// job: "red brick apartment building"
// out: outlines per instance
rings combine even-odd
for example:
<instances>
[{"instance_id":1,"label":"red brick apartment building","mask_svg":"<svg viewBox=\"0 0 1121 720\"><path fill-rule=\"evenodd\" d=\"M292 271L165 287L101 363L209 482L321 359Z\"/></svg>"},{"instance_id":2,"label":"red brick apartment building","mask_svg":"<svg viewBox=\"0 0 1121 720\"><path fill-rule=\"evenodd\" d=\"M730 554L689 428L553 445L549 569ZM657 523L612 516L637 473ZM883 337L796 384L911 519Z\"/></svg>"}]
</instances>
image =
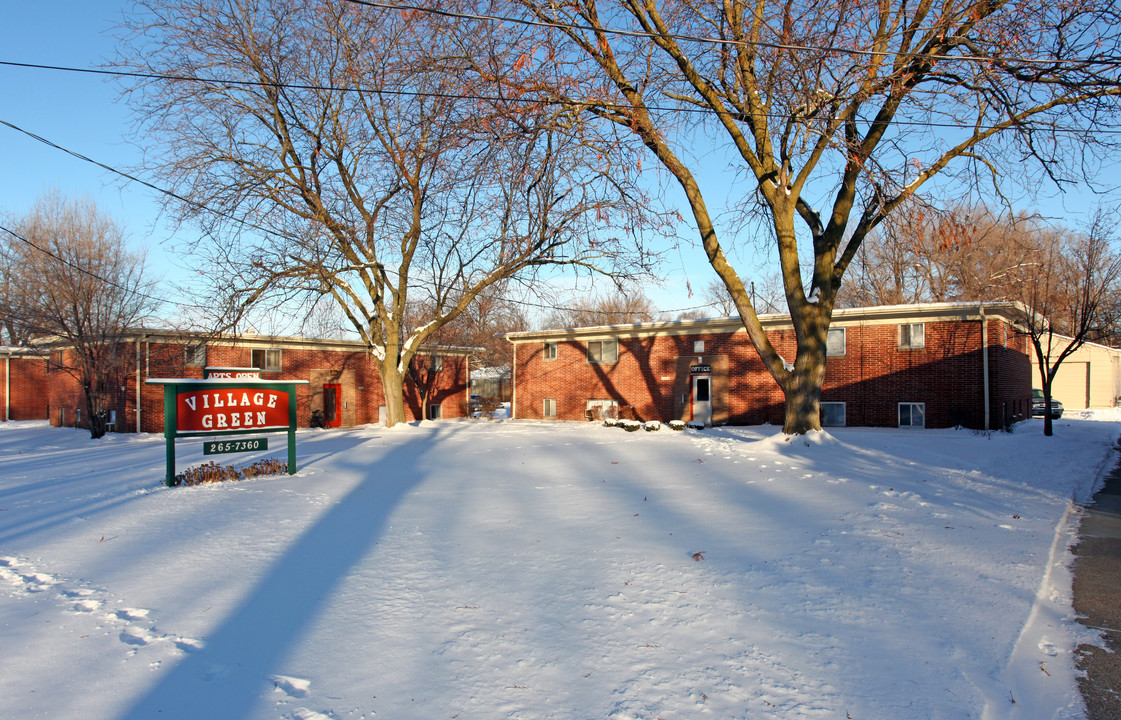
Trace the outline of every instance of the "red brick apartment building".
<instances>
[{"instance_id":1,"label":"red brick apartment building","mask_svg":"<svg viewBox=\"0 0 1121 720\"><path fill-rule=\"evenodd\" d=\"M827 367L822 396L823 426L945 427L998 428L1030 416L1031 380L1030 341L1018 328L1026 309L1018 303L941 303L836 310L829 333ZM582 420L590 408L616 406L621 415L641 420L689 420L713 424L783 424L785 398L759 359L737 317L523 332L506 335L515 348L513 414L516 418ZM778 351L793 360L796 342L787 314L760 316L766 331Z\"/></svg>"},{"instance_id":2,"label":"red brick apartment building","mask_svg":"<svg viewBox=\"0 0 1121 720\"><path fill-rule=\"evenodd\" d=\"M47 397L47 365L45 353L32 349L17 347L0 347L0 421L37 420L44 420L48 418Z\"/></svg>"},{"instance_id":3,"label":"red brick apartment building","mask_svg":"<svg viewBox=\"0 0 1121 720\"><path fill-rule=\"evenodd\" d=\"M313 411L321 411L328 426L350 426L384 421L385 403L377 362L359 342L253 335L207 337L164 331L137 331L128 333L121 347L124 360L113 383L109 407L111 430L122 432L163 432L163 387L144 383L149 378L204 378L204 367L260 368L262 380L307 380L310 384L297 387L297 421L302 428L310 425ZM468 348L429 346L416 355L405 383L405 413L409 420L448 418L466 416L469 397ZM55 426L84 426L85 402L81 387L71 375L58 368L71 350L53 349L47 364L45 397L49 407L49 422Z\"/></svg>"}]
</instances>

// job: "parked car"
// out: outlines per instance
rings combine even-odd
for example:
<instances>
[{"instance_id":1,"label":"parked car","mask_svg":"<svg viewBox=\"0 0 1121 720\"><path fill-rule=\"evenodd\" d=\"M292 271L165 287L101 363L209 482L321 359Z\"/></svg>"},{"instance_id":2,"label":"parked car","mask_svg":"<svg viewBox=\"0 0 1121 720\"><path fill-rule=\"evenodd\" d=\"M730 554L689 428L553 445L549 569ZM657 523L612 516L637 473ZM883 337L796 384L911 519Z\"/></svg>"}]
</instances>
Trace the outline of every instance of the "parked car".
<instances>
[{"instance_id":1,"label":"parked car","mask_svg":"<svg viewBox=\"0 0 1121 720\"><path fill-rule=\"evenodd\" d=\"M1038 389L1032 389L1032 415L1040 417L1044 416L1046 409L1045 399L1042 390ZM1052 396L1051 405L1051 415L1052 419L1056 419L1061 418L1064 409L1062 403Z\"/></svg>"}]
</instances>

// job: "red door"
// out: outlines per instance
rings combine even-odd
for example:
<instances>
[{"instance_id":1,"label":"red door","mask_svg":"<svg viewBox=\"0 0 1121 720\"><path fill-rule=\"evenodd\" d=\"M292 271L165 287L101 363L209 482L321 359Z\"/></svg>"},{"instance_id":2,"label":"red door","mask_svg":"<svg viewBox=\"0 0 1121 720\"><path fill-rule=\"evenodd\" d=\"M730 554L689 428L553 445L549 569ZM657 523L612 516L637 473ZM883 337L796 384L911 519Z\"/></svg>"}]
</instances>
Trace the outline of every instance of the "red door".
<instances>
[{"instance_id":1,"label":"red door","mask_svg":"<svg viewBox=\"0 0 1121 720\"><path fill-rule=\"evenodd\" d=\"M341 384L324 384L324 419L326 427L341 427Z\"/></svg>"}]
</instances>

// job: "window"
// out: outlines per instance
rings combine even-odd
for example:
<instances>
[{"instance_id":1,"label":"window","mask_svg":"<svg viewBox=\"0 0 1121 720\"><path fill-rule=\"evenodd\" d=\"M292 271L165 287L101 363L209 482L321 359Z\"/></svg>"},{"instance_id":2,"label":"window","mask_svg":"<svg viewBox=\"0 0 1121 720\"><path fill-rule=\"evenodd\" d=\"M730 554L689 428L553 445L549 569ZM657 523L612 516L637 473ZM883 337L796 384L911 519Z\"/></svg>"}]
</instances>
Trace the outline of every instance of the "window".
<instances>
[{"instance_id":1,"label":"window","mask_svg":"<svg viewBox=\"0 0 1121 720\"><path fill-rule=\"evenodd\" d=\"M442 405L438 404L430 404L429 407L429 411L428 418L431 420L437 420L442 419Z\"/></svg>"},{"instance_id":2,"label":"window","mask_svg":"<svg viewBox=\"0 0 1121 720\"><path fill-rule=\"evenodd\" d=\"M615 400L605 399L588 399L587 404L586 417L592 420L596 420L606 418L618 418L618 407Z\"/></svg>"},{"instance_id":3,"label":"window","mask_svg":"<svg viewBox=\"0 0 1121 720\"><path fill-rule=\"evenodd\" d=\"M590 341L587 343L588 351L588 361L594 363L613 363L617 362L618 354L617 340L603 340L601 341Z\"/></svg>"},{"instance_id":4,"label":"window","mask_svg":"<svg viewBox=\"0 0 1121 720\"><path fill-rule=\"evenodd\" d=\"M547 418L554 418L557 416L556 403L556 399L544 399L543 416Z\"/></svg>"},{"instance_id":5,"label":"window","mask_svg":"<svg viewBox=\"0 0 1121 720\"><path fill-rule=\"evenodd\" d=\"M846 403L842 402L820 402L821 418L821 423L823 427L844 427L846 424Z\"/></svg>"},{"instance_id":6,"label":"window","mask_svg":"<svg viewBox=\"0 0 1121 720\"><path fill-rule=\"evenodd\" d=\"M705 340L695 340L693 350L694 353L703 353L705 348Z\"/></svg>"},{"instance_id":7,"label":"window","mask_svg":"<svg viewBox=\"0 0 1121 720\"><path fill-rule=\"evenodd\" d=\"M702 377L696 377L695 382L695 389L694 402L710 402L710 378L706 376Z\"/></svg>"},{"instance_id":8,"label":"window","mask_svg":"<svg viewBox=\"0 0 1121 720\"><path fill-rule=\"evenodd\" d=\"M185 349L185 365L190 366L206 366L207 348L205 344L199 344L197 345L188 345Z\"/></svg>"},{"instance_id":9,"label":"window","mask_svg":"<svg viewBox=\"0 0 1121 720\"><path fill-rule=\"evenodd\" d=\"M846 329L842 327L840 328L829 328L827 336L827 356L844 356L846 353Z\"/></svg>"},{"instance_id":10,"label":"window","mask_svg":"<svg viewBox=\"0 0 1121 720\"><path fill-rule=\"evenodd\" d=\"M557 358L558 346L557 342L544 342L543 355L544 360L554 360Z\"/></svg>"},{"instance_id":11,"label":"window","mask_svg":"<svg viewBox=\"0 0 1121 720\"><path fill-rule=\"evenodd\" d=\"M438 355L431 356L431 367L433 371L440 371L442 368L442 356Z\"/></svg>"},{"instance_id":12,"label":"window","mask_svg":"<svg viewBox=\"0 0 1121 720\"><path fill-rule=\"evenodd\" d=\"M279 372L281 369L281 351L278 349L254 349L252 352L252 366L263 371L274 372Z\"/></svg>"},{"instance_id":13,"label":"window","mask_svg":"<svg viewBox=\"0 0 1121 720\"><path fill-rule=\"evenodd\" d=\"M900 324L899 347L913 349L922 348L925 346L924 337L924 326L922 323Z\"/></svg>"},{"instance_id":14,"label":"window","mask_svg":"<svg viewBox=\"0 0 1121 720\"><path fill-rule=\"evenodd\" d=\"M907 402L898 404L899 427L921 428L925 427L925 403L920 403Z\"/></svg>"}]
</instances>

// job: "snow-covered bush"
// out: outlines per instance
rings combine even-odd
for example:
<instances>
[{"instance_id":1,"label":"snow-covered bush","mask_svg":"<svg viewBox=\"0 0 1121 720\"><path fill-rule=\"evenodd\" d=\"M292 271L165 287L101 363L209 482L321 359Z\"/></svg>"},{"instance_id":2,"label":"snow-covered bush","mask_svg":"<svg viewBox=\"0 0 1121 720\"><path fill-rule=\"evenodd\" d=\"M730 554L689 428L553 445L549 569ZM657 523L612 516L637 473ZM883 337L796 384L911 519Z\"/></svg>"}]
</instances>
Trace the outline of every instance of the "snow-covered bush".
<instances>
[{"instance_id":1,"label":"snow-covered bush","mask_svg":"<svg viewBox=\"0 0 1121 720\"><path fill-rule=\"evenodd\" d=\"M625 430L628 432L634 432L642 428L642 423L636 420L620 420L618 424Z\"/></svg>"},{"instance_id":2,"label":"snow-covered bush","mask_svg":"<svg viewBox=\"0 0 1121 720\"><path fill-rule=\"evenodd\" d=\"M686 424L683 420L672 420L668 423L671 430L678 431L684 431Z\"/></svg>"},{"instance_id":3,"label":"snow-covered bush","mask_svg":"<svg viewBox=\"0 0 1121 720\"><path fill-rule=\"evenodd\" d=\"M618 421L614 418L606 417L603 422L604 426L611 427L616 426Z\"/></svg>"},{"instance_id":4,"label":"snow-covered bush","mask_svg":"<svg viewBox=\"0 0 1121 720\"><path fill-rule=\"evenodd\" d=\"M686 424L686 426L692 429L703 430L705 426L704 422L691 421Z\"/></svg>"},{"instance_id":5,"label":"snow-covered bush","mask_svg":"<svg viewBox=\"0 0 1121 720\"><path fill-rule=\"evenodd\" d=\"M653 432L661 430L662 424L658 421L654 420L652 421L647 421L644 425L644 429L648 432Z\"/></svg>"}]
</instances>

